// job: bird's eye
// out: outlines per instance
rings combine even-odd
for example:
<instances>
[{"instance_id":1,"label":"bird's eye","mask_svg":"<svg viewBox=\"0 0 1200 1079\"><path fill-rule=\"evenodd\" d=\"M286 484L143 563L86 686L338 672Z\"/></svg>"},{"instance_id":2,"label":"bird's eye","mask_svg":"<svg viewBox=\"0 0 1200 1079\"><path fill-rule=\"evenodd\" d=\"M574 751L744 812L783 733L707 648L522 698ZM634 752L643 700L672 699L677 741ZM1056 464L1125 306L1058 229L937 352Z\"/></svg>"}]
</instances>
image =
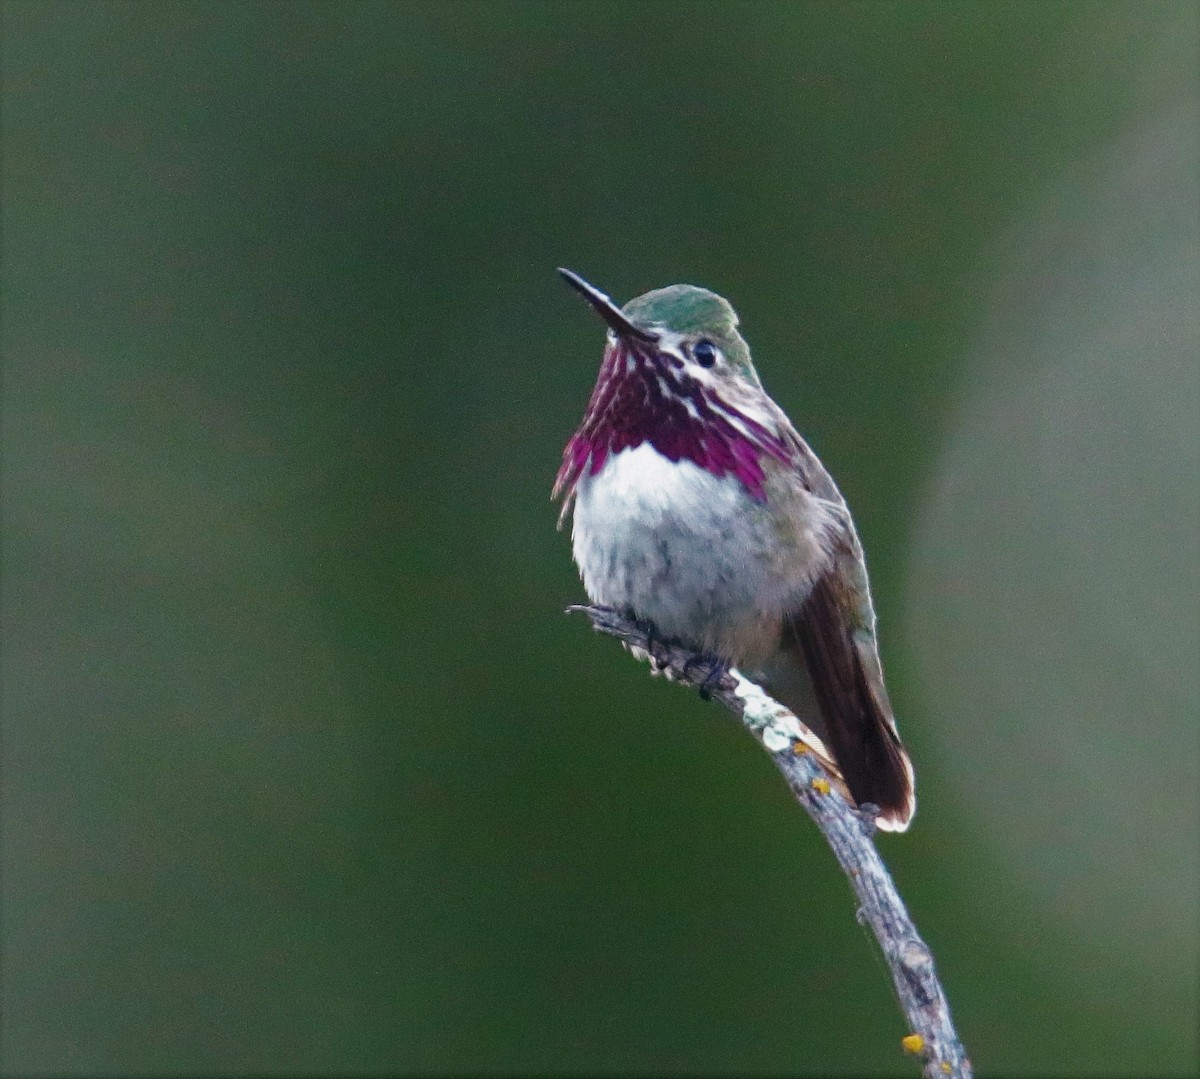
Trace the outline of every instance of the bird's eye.
<instances>
[{"instance_id":1,"label":"bird's eye","mask_svg":"<svg viewBox=\"0 0 1200 1079\"><path fill-rule=\"evenodd\" d=\"M711 368L716 363L718 352L716 346L709 339L702 339L693 346L692 352L695 359L700 365L706 368Z\"/></svg>"}]
</instances>

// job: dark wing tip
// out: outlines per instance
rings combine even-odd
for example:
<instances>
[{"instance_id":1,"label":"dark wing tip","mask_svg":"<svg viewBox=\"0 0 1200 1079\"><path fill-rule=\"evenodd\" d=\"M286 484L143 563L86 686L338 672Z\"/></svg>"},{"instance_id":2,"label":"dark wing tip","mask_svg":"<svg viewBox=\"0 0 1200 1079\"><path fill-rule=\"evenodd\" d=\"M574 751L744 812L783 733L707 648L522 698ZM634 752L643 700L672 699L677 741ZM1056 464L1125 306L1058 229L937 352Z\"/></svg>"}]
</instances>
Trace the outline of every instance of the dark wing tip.
<instances>
[{"instance_id":1,"label":"dark wing tip","mask_svg":"<svg viewBox=\"0 0 1200 1079\"><path fill-rule=\"evenodd\" d=\"M856 804L872 803L880 808L876 826L887 831L905 831L915 812L914 772L909 756L900 741L881 685L876 693L850 631L834 575L828 574L818 579L797 615L787 622L782 645L800 653L808 671L827 734L827 742Z\"/></svg>"},{"instance_id":2,"label":"dark wing tip","mask_svg":"<svg viewBox=\"0 0 1200 1079\"><path fill-rule=\"evenodd\" d=\"M876 819L876 825L880 830L892 832L905 832L916 812L916 804L914 774L910 758L904 748L896 742L899 760L890 767L888 774L895 780L889 785L891 797L886 803L875 802L880 808L880 812Z\"/></svg>"}]
</instances>

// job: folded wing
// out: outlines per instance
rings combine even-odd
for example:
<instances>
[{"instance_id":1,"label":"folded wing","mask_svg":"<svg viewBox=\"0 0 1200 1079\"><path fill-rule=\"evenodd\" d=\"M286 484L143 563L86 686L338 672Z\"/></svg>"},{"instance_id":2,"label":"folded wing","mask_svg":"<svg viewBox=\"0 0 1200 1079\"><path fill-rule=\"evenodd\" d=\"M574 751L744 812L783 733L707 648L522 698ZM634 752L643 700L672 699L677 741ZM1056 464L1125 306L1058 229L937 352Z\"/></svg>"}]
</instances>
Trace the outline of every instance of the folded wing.
<instances>
[{"instance_id":1,"label":"folded wing","mask_svg":"<svg viewBox=\"0 0 1200 1079\"><path fill-rule=\"evenodd\" d=\"M913 772L908 755L899 738L883 681L872 626L863 622L871 619L869 601L864 605L858 592L859 553L854 548L836 561L815 583L805 602L786 620L781 645L805 666L820 714L822 734L856 803L871 803L880 806L879 827L889 830L904 831L916 809Z\"/></svg>"}]
</instances>

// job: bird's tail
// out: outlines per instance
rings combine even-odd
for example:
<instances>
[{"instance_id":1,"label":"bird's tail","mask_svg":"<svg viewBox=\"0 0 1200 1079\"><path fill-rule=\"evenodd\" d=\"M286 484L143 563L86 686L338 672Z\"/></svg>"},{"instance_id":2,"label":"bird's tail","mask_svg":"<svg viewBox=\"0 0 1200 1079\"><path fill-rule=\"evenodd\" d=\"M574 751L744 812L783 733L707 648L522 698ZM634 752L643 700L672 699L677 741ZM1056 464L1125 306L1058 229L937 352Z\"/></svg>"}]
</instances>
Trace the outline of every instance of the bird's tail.
<instances>
[{"instance_id":1,"label":"bird's tail","mask_svg":"<svg viewBox=\"0 0 1200 1079\"><path fill-rule=\"evenodd\" d=\"M881 809L876 822L882 830L905 831L916 809L914 774L910 758L898 735L872 641L865 641L847 628L834 593L824 582L818 582L799 613L786 621L778 653L764 672L765 688L807 725L832 761L856 804L872 803Z\"/></svg>"}]
</instances>

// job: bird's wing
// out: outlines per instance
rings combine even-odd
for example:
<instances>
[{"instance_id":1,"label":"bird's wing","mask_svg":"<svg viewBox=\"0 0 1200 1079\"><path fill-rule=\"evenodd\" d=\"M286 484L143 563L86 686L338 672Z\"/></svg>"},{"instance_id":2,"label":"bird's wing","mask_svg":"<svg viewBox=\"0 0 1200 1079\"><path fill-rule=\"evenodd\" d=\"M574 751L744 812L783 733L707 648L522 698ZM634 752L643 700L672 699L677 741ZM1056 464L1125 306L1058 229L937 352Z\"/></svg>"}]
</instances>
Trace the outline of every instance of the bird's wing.
<instances>
[{"instance_id":1,"label":"bird's wing","mask_svg":"<svg viewBox=\"0 0 1200 1079\"><path fill-rule=\"evenodd\" d=\"M826 470L799 436L795 435L801 470L810 493L824 501L833 524L828 538L831 558L802 603L785 620L780 648L805 669L821 719L821 732L855 801L880 806L879 827L890 830L905 830L915 810L914 774L909 757L900 740L885 685L875 637L875 619L861 546L845 503Z\"/></svg>"}]
</instances>

